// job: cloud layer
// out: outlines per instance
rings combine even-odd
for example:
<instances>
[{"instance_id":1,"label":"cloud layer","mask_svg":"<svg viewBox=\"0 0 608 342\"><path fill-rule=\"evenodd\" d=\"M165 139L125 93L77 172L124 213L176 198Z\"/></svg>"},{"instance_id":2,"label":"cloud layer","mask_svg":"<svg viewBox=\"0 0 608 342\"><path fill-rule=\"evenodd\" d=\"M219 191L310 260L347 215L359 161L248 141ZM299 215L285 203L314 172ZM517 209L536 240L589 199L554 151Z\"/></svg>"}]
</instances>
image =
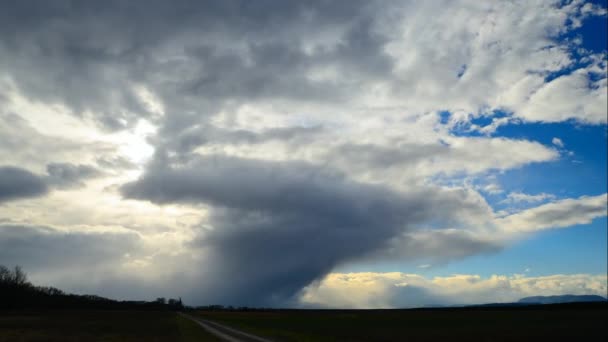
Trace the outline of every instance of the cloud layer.
<instances>
[{"instance_id":1,"label":"cloud layer","mask_svg":"<svg viewBox=\"0 0 608 342\"><path fill-rule=\"evenodd\" d=\"M569 275L529 276L521 274L509 275L495 275L485 278L475 275L464 274L430 278L415 274L393 273L331 273L318 283L310 286L303 292L302 301L305 305L321 307L368 308L399 308L452 305L465 305L491 303L515 302L524 297L539 295L587 294L593 294L606 297L608 282L606 275L575 274Z\"/></svg>"}]
</instances>

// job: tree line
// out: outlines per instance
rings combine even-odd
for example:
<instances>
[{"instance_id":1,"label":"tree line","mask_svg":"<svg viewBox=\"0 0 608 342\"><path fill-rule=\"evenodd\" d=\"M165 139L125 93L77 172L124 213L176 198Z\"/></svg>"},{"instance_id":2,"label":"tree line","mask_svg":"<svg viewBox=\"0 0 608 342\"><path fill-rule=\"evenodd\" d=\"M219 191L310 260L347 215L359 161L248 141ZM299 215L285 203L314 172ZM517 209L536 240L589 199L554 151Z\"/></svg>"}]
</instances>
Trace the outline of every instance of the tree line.
<instances>
[{"instance_id":1,"label":"tree line","mask_svg":"<svg viewBox=\"0 0 608 342\"><path fill-rule=\"evenodd\" d=\"M67 293L59 289L53 287L37 286L28 281L27 276L20 266L16 266L12 269L0 264L0 309L78 309L147 310L181 310L185 308L180 298L178 299L160 297L153 301L119 301L95 295L79 295Z\"/></svg>"}]
</instances>

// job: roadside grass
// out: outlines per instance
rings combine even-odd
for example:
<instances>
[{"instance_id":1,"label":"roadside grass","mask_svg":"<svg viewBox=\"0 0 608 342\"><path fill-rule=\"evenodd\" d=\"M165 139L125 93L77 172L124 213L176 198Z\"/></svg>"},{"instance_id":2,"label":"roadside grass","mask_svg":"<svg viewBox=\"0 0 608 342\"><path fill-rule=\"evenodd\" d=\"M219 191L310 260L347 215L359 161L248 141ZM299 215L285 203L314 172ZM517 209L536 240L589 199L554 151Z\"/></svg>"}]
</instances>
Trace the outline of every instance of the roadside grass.
<instances>
[{"instance_id":1,"label":"roadside grass","mask_svg":"<svg viewBox=\"0 0 608 342\"><path fill-rule=\"evenodd\" d=\"M50 310L46 311L24 311L0 312L0 341L59 341L165 341L218 341L215 337L207 333L203 328L173 312L164 311L98 311L76 310Z\"/></svg>"},{"instance_id":2,"label":"roadside grass","mask_svg":"<svg viewBox=\"0 0 608 342\"><path fill-rule=\"evenodd\" d=\"M199 316L255 334L279 341L472 341L517 341L533 339L573 340L608 340L608 332L603 325L608 309L606 305L589 309L581 308L551 309L484 309L392 310L342 310L338 311L304 310L233 312L201 311L195 313Z\"/></svg>"}]
</instances>

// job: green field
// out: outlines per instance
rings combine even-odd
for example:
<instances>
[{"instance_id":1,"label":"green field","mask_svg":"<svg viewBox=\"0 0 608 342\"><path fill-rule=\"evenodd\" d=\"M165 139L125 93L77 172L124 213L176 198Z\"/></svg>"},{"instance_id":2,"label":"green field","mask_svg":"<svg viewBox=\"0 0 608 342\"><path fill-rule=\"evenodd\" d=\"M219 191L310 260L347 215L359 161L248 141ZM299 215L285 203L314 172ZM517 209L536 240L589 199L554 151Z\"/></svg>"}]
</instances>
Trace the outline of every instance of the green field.
<instances>
[{"instance_id":1,"label":"green field","mask_svg":"<svg viewBox=\"0 0 608 342\"><path fill-rule=\"evenodd\" d=\"M195 323L173 312L135 311L108 311L55 310L51 311L30 311L0 312L0 341L142 341L219 341Z\"/></svg>"},{"instance_id":2,"label":"green field","mask_svg":"<svg viewBox=\"0 0 608 342\"><path fill-rule=\"evenodd\" d=\"M608 330L604 327L608 311L606 305L589 308L515 309L382 310L372 311L303 311L233 312L196 312L199 316L279 341L481 341L518 341L534 339L572 340L608 340Z\"/></svg>"}]
</instances>

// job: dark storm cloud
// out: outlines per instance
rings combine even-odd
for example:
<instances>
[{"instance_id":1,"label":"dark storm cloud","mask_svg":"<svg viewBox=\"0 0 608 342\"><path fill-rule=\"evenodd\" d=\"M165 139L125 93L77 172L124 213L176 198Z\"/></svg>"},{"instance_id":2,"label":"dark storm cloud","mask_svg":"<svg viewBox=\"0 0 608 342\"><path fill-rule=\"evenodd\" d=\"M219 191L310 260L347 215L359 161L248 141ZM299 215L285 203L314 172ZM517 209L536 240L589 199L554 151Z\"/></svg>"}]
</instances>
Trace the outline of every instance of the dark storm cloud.
<instances>
[{"instance_id":1,"label":"dark storm cloud","mask_svg":"<svg viewBox=\"0 0 608 342\"><path fill-rule=\"evenodd\" d=\"M48 175L47 181L52 185L59 188L65 188L80 187L84 185L82 181L93 177L101 175L101 171L100 171L94 167L87 165L77 165L69 163L51 163L47 165L47 171Z\"/></svg>"},{"instance_id":2,"label":"dark storm cloud","mask_svg":"<svg viewBox=\"0 0 608 342\"><path fill-rule=\"evenodd\" d=\"M356 89L356 79L386 76L392 67L392 61L382 52L385 39L373 30L374 7L363 1L312 1L293 3L266 1L252 3L244 0L226 1L181 1L7 1L0 12L0 53L5 56L0 63L0 67L26 96L36 101L65 104L79 116L89 116L105 128L115 130L133 125L141 117L161 121L165 132L182 128L211 114L229 101L254 101L260 98L282 98L315 101L339 100ZM133 84L143 84L161 97L171 115L163 119L150 112L133 90ZM349 76L351 85L310 80L306 75L315 66L330 66ZM305 48L306 43L324 38L324 32L337 32L333 46Z\"/></svg>"},{"instance_id":3,"label":"dark storm cloud","mask_svg":"<svg viewBox=\"0 0 608 342\"><path fill-rule=\"evenodd\" d=\"M428 219L449 222L456 211L474 211L479 209L463 200L461 194L445 192L430 188L412 189L407 194L397 193L385 187L354 182L337 173L302 162L275 162L214 156L209 156L172 168L154 165L137 181L126 185L122 189L123 195L128 198L147 200L157 203L204 203L212 206L208 229L203 228L198 239L192 246L208 252L198 299L203 300L213 299L223 303L254 305L284 305L296 295L300 289L323 276L340 263L372 253L387 246L394 237Z\"/></svg>"},{"instance_id":4,"label":"dark storm cloud","mask_svg":"<svg viewBox=\"0 0 608 342\"><path fill-rule=\"evenodd\" d=\"M12 200L42 196L48 192L48 188L43 178L24 169L10 166L0 166L0 203Z\"/></svg>"},{"instance_id":5,"label":"dark storm cloud","mask_svg":"<svg viewBox=\"0 0 608 342\"><path fill-rule=\"evenodd\" d=\"M124 257L125 253L136 254L140 249L139 235L132 233L100 233L62 232L48 227L2 224L0 228L0 261L6 265L20 265L27 271L67 270L82 268L92 268L103 265L111 265Z\"/></svg>"}]
</instances>

